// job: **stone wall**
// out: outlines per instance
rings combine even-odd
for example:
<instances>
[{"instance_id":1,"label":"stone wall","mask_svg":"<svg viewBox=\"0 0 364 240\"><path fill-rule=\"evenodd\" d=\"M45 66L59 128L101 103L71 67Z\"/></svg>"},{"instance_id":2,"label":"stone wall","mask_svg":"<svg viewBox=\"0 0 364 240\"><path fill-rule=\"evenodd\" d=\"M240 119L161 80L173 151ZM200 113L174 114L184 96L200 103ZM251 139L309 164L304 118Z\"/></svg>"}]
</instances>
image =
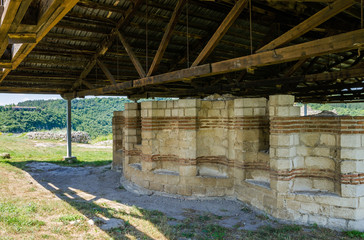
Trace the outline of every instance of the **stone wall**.
<instances>
[{"instance_id":1,"label":"stone wall","mask_svg":"<svg viewBox=\"0 0 364 240\"><path fill-rule=\"evenodd\" d=\"M269 102L264 98L248 98L223 101L191 99L182 100L134 103L126 104L125 112L115 112L113 121L114 141L114 156L113 167L117 169L122 166L125 178L143 187L151 190L187 196L233 196L278 218L291 220L303 223L312 223L335 228L364 230L364 117L324 117L320 116L300 117L299 107L294 107L294 97L286 95L270 96Z\"/></svg>"}]
</instances>

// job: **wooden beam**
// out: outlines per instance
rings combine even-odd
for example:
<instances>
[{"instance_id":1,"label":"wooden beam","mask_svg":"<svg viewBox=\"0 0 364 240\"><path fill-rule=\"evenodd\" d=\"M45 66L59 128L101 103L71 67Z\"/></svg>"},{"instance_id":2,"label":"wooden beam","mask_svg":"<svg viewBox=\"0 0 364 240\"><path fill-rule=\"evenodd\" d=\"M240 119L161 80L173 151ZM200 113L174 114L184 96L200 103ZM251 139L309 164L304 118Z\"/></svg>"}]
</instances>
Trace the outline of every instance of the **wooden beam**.
<instances>
[{"instance_id":1,"label":"wooden beam","mask_svg":"<svg viewBox=\"0 0 364 240\"><path fill-rule=\"evenodd\" d=\"M204 48L193 63L191 67L194 67L202 63L212 52L222 38L226 33L230 27L235 21L238 17L247 4L249 0L239 0L234 6L211 38Z\"/></svg>"},{"instance_id":2,"label":"wooden beam","mask_svg":"<svg viewBox=\"0 0 364 240\"><path fill-rule=\"evenodd\" d=\"M46 19L42 19L38 21L38 23L35 28L36 38L36 43L32 43L22 44L18 50L17 53L12 60L12 69L16 69L17 67L34 48L41 39L63 18L74 6L78 0L62 0L64 1L57 0L53 0L49 7L44 14L48 16ZM6 69L1 76L0 80L0 84L11 71L11 69ZM8 2L14 2L13 1L6 1Z\"/></svg>"},{"instance_id":3,"label":"wooden beam","mask_svg":"<svg viewBox=\"0 0 364 240\"><path fill-rule=\"evenodd\" d=\"M284 77L289 77L295 73L308 59L309 58L303 58L301 59L292 66L287 72L288 73L285 73Z\"/></svg>"},{"instance_id":4,"label":"wooden beam","mask_svg":"<svg viewBox=\"0 0 364 240\"><path fill-rule=\"evenodd\" d=\"M34 33L9 33L8 36L9 39L8 40L9 44L26 43L36 43L36 34Z\"/></svg>"},{"instance_id":5,"label":"wooden beam","mask_svg":"<svg viewBox=\"0 0 364 240\"><path fill-rule=\"evenodd\" d=\"M178 19L179 16L182 11L184 4L185 6L186 0L178 0L175 8L173 12L164 34L157 51L149 70L147 76L151 76L156 70L161 61L165 51L172 36L173 31L175 26L176 26Z\"/></svg>"},{"instance_id":6,"label":"wooden beam","mask_svg":"<svg viewBox=\"0 0 364 240\"><path fill-rule=\"evenodd\" d=\"M143 68L131 47L128 43L123 35L120 31L117 31L117 32L119 39L123 45L130 58L136 69L140 77L142 78L146 76L146 74Z\"/></svg>"},{"instance_id":7,"label":"wooden beam","mask_svg":"<svg viewBox=\"0 0 364 240\"><path fill-rule=\"evenodd\" d=\"M337 0L332 4L331 4L301 23L282 35L269 43L255 52L261 52L274 49L287 43L301 36L334 16L348 8L357 2L354 0Z\"/></svg>"},{"instance_id":8,"label":"wooden beam","mask_svg":"<svg viewBox=\"0 0 364 240\"><path fill-rule=\"evenodd\" d=\"M97 59L99 56L103 56L108 50L117 35L118 30L125 24L127 24L131 18L143 2L142 0L134 0L130 5L128 9L124 14L124 17L121 18L111 32L102 42L99 46L96 52L89 63L87 65L84 71L80 73L80 78L75 82L72 88L72 89L76 89L79 85L80 87L81 82L87 75L95 64ZM94 65L90 68L88 68L92 65Z\"/></svg>"},{"instance_id":9,"label":"wooden beam","mask_svg":"<svg viewBox=\"0 0 364 240\"><path fill-rule=\"evenodd\" d=\"M184 80L190 80L199 77L204 77L242 70L251 67L255 67L271 65L317 56L333 53L345 51L357 48L356 43L364 41L364 29L354 31L342 34L291 46L269 51L254 54L224 61L199 66L158 75L116 84L117 85L102 88L78 92L76 96L97 95L101 95L112 91L130 89L149 85L166 83Z\"/></svg>"},{"instance_id":10,"label":"wooden beam","mask_svg":"<svg viewBox=\"0 0 364 240\"><path fill-rule=\"evenodd\" d=\"M114 77L105 65L98 59L97 60L96 59L97 63L100 67L104 73L105 75L108 79L113 85L116 85L116 82Z\"/></svg>"},{"instance_id":11,"label":"wooden beam","mask_svg":"<svg viewBox=\"0 0 364 240\"><path fill-rule=\"evenodd\" d=\"M0 56L2 56L6 49L8 45L8 31L9 31L11 27L13 22L17 15L17 12L20 6L22 1L20 0L13 0L11 1L9 0L5 2L4 7L4 11L1 17L0 21Z\"/></svg>"}]
</instances>

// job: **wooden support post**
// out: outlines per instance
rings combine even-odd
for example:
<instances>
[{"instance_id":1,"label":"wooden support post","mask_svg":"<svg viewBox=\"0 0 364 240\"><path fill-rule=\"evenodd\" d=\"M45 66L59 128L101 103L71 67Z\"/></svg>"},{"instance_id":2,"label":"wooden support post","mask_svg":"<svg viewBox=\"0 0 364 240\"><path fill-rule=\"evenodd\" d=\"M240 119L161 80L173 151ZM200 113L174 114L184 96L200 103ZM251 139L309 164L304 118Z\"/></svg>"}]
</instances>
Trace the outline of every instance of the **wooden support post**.
<instances>
[{"instance_id":1,"label":"wooden support post","mask_svg":"<svg viewBox=\"0 0 364 240\"><path fill-rule=\"evenodd\" d=\"M296 39L324 22L341 12L348 8L357 2L354 0L338 0L331 4L301 23L282 35L269 43L255 52L261 52L274 49L295 39Z\"/></svg>"},{"instance_id":2,"label":"wooden support post","mask_svg":"<svg viewBox=\"0 0 364 240\"><path fill-rule=\"evenodd\" d=\"M234 6L232 9L223 21L219 27L209 41L201 52L193 63L191 67L194 67L202 63L212 52L222 38L226 33L230 27L235 21L238 17L247 4L249 0L239 0Z\"/></svg>"},{"instance_id":3,"label":"wooden support post","mask_svg":"<svg viewBox=\"0 0 364 240\"><path fill-rule=\"evenodd\" d=\"M146 76L146 74L142 66L136 56L130 45L128 43L123 35L120 31L117 31L117 32L119 39L123 45L130 58L136 69L140 77L142 78Z\"/></svg>"},{"instance_id":4,"label":"wooden support post","mask_svg":"<svg viewBox=\"0 0 364 240\"><path fill-rule=\"evenodd\" d=\"M171 17L164 34L158 49L152 63L148 72L147 76L151 76L155 71L158 67L160 62L161 61L165 51L172 36L173 31L176 24L177 24L178 18L186 2L186 0L178 0L177 4Z\"/></svg>"}]
</instances>

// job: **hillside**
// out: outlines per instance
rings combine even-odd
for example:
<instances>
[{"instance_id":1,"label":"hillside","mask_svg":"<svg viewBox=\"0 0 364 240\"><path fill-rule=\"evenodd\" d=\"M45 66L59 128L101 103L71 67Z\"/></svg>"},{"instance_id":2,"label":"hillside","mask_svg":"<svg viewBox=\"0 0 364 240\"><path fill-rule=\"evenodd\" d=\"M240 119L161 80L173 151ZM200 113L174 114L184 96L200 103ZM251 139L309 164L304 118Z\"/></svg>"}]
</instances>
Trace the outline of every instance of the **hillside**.
<instances>
[{"instance_id":1,"label":"hillside","mask_svg":"<svg viewBox=\"0 0 364 240\"><path fill-rule=\"evenodd\" d=\"M56 128L66 128L66 100L33 100L31 101L25 101L18 104L19 108L12 108L13 106L0 107L0 132L6 132L17 133L44 130L50 130ZM131 101L124 98L88 98L86 99L76 99L72 100L72 116L73 130L80 131L85 131L89 133L92 138L94 138L99 135L106 135L112 132L112 128L111 124L113 111L120 111L124 110L124 104ZM28 107L24 109L19 107ZM34 107L37 109L30 108L29 107Z\"/></svg>"},{"instance_id":2,"label":"hillside","mask_svg":"<svg viewBox=\"0 0 364 240\"><path fill-rule=\"evenodd\" d=\"M331 111L335 109L338 115L342 115L359 116L364 116L364 103L346 103L348 104L343 103L339 103L337 104L309 104L309 105L312 109L317 110L323 111L326 110Z\"/></svg>"}]
</instances>

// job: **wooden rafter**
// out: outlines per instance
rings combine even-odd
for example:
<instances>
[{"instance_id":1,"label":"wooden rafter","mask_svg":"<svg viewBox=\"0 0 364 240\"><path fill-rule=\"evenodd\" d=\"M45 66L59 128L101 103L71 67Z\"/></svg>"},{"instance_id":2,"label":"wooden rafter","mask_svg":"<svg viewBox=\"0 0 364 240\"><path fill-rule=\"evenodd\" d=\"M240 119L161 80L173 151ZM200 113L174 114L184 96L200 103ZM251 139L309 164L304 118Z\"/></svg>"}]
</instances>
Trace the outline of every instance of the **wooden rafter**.
<instances>
[{"instance_id":1,"label":"wooden rafter","mask_svg":"<svg viewBox=\"0 0 364 240\"><path fill-rule=\"evenodd\" d=\"M308 59L309 58L303 58L301 59L294 64L285 74L284 77L289 77L295 73Z\"/></svg>"},{"instance_id":2,"label":"wooden rafter","mask_svg":"<svg viewBox=\"0 0 364 240\"><path fill-rule=\"evenodd\" d=\"M136 0L132 2L133 3L129 6L128 10L125 11L124 15L118 22L111 32L103 41L100 45L96 52L93 56L80 75L80 77L74 84L72 88L72 89L76 89L81 83L83 80L89 73L95 65L98 57L103 56L108 50L117 36L117 33L120 28L124 25L128 23L131 18L138 9L142 3L142 0Z\"/></svg>"},{"instance_id":3,"label":"wooden rafter","mask_svg":"<svg viewBox=\"0 0 364 240\"><path fill-rule=\"evenodd\" d=\"M228 30L238 17L247 4L249 0L239 0L234 6L211 38L204 48L193 63L191 67L194 67L202 63L211 53Z\"/></svg>"},{"instance_id":4,"label":"wooden rafter","mask_svg":"<svg viewBox=\"0 0 364 240\"><path fill-rule=\"evenodd\" d=\"M278 64L280 63L298 60L304 57L305 58L350 50L357 48L356 43L364 41L364 29L358 30L338 35L291 46L254 54L211 64L206 64L199 66L168 73L117 84L113 86L79 92L76 96L97 95L101 95L116 90L120 90L140 87L149 85L166 83L184 80L190 80L197 77L202 77L215 75L242 70L250 67L254 67Z\"/></svg>"},{"instance_id":5,"label":"wooden rafter","mask_svg":"<svg viewBox=\"0 0 364 240\"><path fill-rule=\"evenodd\" d=\"M341 12L348 8L357 2L354 0L336 0L336 1L315 14L309 18L293 28L279 37L269 43L256 51L261 52L274 49L295 39L296 39L324 22Z\"/></svg>"},{"instance_id":6,"label":"wooden rafter","mask_svg":"<svg viewBox=\"0 0 364 240\"><path fill-rule=\"evenodd\" d=\"M123 45L132 62L136 69L140 77L142 78L146 76L146 74L143 68L130 45L128 43L126 39L123 34L119 31L117 31L117 32L119 39Z\"/></svg>"},{"instance_id":7,"label":"wooden rafter","mask_svg":"<svg viewBox=\"0 0 364 240\"><path fill-rule=\"evenodd\" d=\"M161 61L165 51L172 36L173 31L175 26L176 26L178 19L179 16L182 11L184 4L185 6L186 0L178 0L169 22L165 31L162 39L155 56L148 72L147 76L151 76L156 70L157 69L160 62Z\"/></svg>"},{"instance_id":8,"label":"wooden rafter","mask_svg":"<svg viewBox=\"0 0 364 240\"><path fill-rule=\"evenodd\" d=\"M36 36L36 40L35 43L14 44L16 46L16 50L13 54L13 59L11 60L12 64L12 69L6 69L3 73L0 79L0 84L11 71L13 69L16 69L17 67L24 59L34 48L41 39L63 18L74 6L78 0L72 0L56 1L58 0L51 1L45 0L45 2L49 3L45 9L41 12L41 16L38 22L34 27L35 32ZM22 10L21 12L24 16L25 12ZM9 2L18 2L16 1L6 1ZM22 1L23 3L28 2L26 1ZM15 26L12 24L11 28Z\"/></svg>"},{"instance_id":9,"label":"wooden rafter","mask_svg":"<svg viewBox=\"0 0 364 240\"><path fill-rule=\"evenodd\" d=\"M105 75L108 79L113 85L116 85L116 82L114 77L106 66L107 65L105 65L98 59L97 58L97 63L100 67L104 73Z\"/></svg>"}]
</instances>

